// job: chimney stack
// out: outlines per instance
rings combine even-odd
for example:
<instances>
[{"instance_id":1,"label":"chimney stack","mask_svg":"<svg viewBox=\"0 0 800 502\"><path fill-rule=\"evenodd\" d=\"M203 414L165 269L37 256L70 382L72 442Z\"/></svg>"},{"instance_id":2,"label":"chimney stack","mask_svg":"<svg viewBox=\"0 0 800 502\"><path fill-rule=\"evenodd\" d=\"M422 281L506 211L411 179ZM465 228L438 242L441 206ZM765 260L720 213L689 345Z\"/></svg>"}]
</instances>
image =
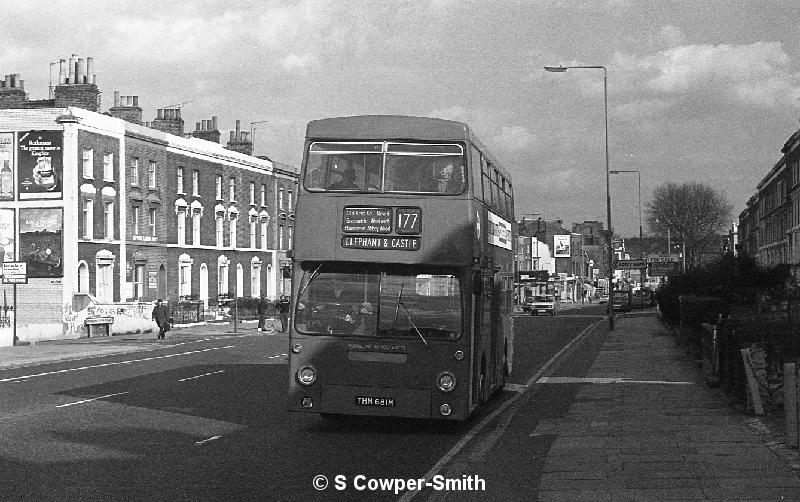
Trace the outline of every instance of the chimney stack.
<instances>
[{"instance_id":1,"label":"chimney stack","mask_svg":"<svg viewBox=\"0 0 800 502\"><path fill-rule=\"evenodd\" d=\"M213 116L211 120L202 120L197 123L196 130L191 133L191 136L196 138L201 139L218 144L220 143L221 133L217 129L217 117Z\"/></svg>"},{"instance_id":2,"label":"chimney stack","mask_svg":"<svg viewBox=\"0 0 800 502\"><path fill-rule=\"evenodd\" d=\"M69 59L67 68L65 70L63 58L59 63L59 83L54 90L54 107L67 107L71 106L85 109L95 112L99 112L101 104L101 93L96 84L94 75L88 76L87 71L91 74L94 70L94 58L79 58L77 54L73 54Z\"/></svg>"},{"instance_id":3,"label":"chimney stack","mask_svg":"<svg viewBox=\"0 0 800 502\"><path fill-rule=\"evenodd\" d=\"M142 110L138 105L138 96L120 96L119 91L114 91L114 106L108 110L112 117L121 119L134 124L142 125Z\"/></svg>"},{"instance_id":4,"label":"chimney stack","mask_svg":"<svg viewBox=\"0 0 800 502\"><path fill-rule=\"evenodd\" d=\"M157 109L157 117L153 121L151 127L154 129L178 136L184 136L184 122L180 115L180 109L170 108L165 108L163 109Z\"/></svg>"},{"instance_id":5,"label":"chimney stack","mask_svg":"<svg viewBox=\"0 0 800 502\"><path fill-rule=\"evenodd\" d=\"M229 150L234 151L248 155L253 155L253 143L248 139L249 134L241 131L241 120L235 120L235 131L230 131L230 139L225 148Z\"/></svg>"}]
</instances>

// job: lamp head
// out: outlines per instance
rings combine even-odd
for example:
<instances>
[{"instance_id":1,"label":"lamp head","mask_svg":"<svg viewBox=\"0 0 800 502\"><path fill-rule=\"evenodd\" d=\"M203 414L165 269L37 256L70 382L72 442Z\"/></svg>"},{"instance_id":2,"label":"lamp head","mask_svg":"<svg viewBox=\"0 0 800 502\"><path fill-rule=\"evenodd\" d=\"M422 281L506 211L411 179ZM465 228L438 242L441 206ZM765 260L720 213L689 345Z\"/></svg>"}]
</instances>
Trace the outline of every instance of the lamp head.
<instances>
[{"instance_id":1,"label":"lamp head","mask_svg":"<svg viewBox=\"0 0 800 502\"><path fill-rule=\"evenodd\" d=\"M561 73L566 72L568 68L567 67L559 66L546 66L545 65L544 70L548 72L556 72Z\"/></svg>"}]
</instances>

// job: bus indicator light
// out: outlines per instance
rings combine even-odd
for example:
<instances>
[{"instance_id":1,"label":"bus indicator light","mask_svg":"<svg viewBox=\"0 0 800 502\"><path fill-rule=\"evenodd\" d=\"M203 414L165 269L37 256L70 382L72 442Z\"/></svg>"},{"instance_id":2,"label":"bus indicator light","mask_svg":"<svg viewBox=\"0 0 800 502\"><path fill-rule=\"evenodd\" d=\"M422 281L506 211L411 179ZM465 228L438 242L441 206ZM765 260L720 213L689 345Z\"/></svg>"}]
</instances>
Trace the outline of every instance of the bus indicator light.
<instances>
[{"instance_id":1,"label":"bus indicator light","mask_svg":"<svg viewBox=\"0 0 800 502\"><path fill-rule=\"evenodd\" d=\"M312 385L317 379L316 371L313 367L309 366L304 366L298 370L297 375L297 379L299 383L303 385L308 386Z\"/></svg>"},{"instance_id":2,"label":"bus indicator light","mask_svg":"<svg viewBox=\"0 0 800 502\"><path fill-rule=\"evenodd\" d=\"M440 406L440 414L443 416L448 416L452 413L452 409L450 405L446 403Z\"/></svg>"},{"instance_id":3,"label":"bus indicator light","mask_svg":"<svg viewBox=\"0 0 800 502\"><path fill-rule=\"evenodd\" d=\"M459 361L462 361L464 358L464 352L461 350L457 350L454 355L454 358Z\"/></svg>"},{"instance_id":4,"label":"bus indicator light","mask_svg":"<svg viewBox=\"0 0 800 502\"><path fill-rule=\"evenodd\" d=\"M449 372L445 371L445 372L440 373L437 379L437 386L441 392L451 392L456 386L456 380L453 374Z\"/></svg>"},{"instance_id":5,"label":"bus indicator light","mask_svg":"<svg viewBox=\"0 0 800 502\"><path fill-rule=\"evenodd\" d=\"M313 406L313 402L311 397L307 396L305 396L302 400L302 404L303 408L312 408Z\"/></svg>"},{"instance_id":6,"label":"bus indicator light","mask_svg":"<svg viewBox=\"0 0 800 502\"><path fill-rule=\"evenodd\" d=\"M302 345L298 343L296 343L292 345L292 352L295 354L300 354L302 351Z\"/></svg>"}]
</instances>

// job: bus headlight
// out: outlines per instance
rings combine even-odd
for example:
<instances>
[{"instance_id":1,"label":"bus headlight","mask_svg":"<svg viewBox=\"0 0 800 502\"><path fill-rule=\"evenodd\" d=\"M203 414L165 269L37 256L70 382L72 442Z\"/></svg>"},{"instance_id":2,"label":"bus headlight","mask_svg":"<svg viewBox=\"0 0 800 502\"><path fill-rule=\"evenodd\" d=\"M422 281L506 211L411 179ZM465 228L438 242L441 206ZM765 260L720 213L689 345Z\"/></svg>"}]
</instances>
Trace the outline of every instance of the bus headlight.
<instances>
[{"instance_id":1,"label":"bus headlight","mask_svg":"<svg viewBox=\"0 0 800 502\"><path fill-rule=\"evenodd\" d=\"M306 386L310 386L317 380L317 376L316 371L312 366L304 366L299 369L296 374L297 381L301 384Z\"/></svg>"},{"instance_id":2,"label":"bus headlight","mask_svg":"<svg viewBox=\"0 0 800 502\"><path fill-rule=\"evenodd\" d=\"M445 392L449 392L453 390L456 386L456 377L451 373L446 371L439 374L437 378L437 386L440 391Z\"/></svg>"},{"instance_id":3,"label":"bus headlight","mask_svg":"<svg viewBox=\"0 0 800 502\"><path fill-rule=\"evenodd\" d=\"M464 352L461 350L457 350L454 354L454 358L459 361L463 360L464 358Z\"/></svg>"},{"instance_id":4,"label":"bus headlight","mask_svg":"<svg viewBox=\"0 0 800 502\"><path fill-rule=\"evenodd\" d=\"M452 413L452 408L449 404L445 403L440 406L440 414L444 416L448 416Z\"/></svg>"},{"instance_id":5,"label":"bus headlight","mask_svg":"<svg viewBox=\"0 0 800 502\"><path fill-rule=\"evenodd\" d=\"M296 343L292 345L292 353L296 354L300 354L302 352L302 348L301 344L297 343Z\"/></svg>"}]
</instances>

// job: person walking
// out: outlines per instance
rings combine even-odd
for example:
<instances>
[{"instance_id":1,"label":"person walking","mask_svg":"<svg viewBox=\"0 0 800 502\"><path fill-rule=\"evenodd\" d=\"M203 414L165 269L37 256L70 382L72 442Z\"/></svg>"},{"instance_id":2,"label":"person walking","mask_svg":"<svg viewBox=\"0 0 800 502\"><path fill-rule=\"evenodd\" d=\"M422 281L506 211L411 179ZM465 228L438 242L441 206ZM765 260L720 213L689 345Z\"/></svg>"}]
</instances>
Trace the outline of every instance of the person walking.
<instances>
[{"instance_id":1,"label":"person walking","mask_svg":"<svg viewBox=\"0 0 800 502\"><path fill-rule=\"evenodd\" d=\"M281 332L288 332L289 320L290 303L289 299L286 295L282 295L278 301L275 306L279 313L281 324Z\"/></svg>"},{"instance_id":2,"label":"person walking","mask_svg":"<svg viewBox=\"0 0 800 502\"><path fill-rule=\"evenodd\" d=\"M169 313L167 308L162 299L158 299L156 304L153 309L152 318L156 323L159 329L157 339L165 339L165 332L169 330Z\"/></svg>"}]
</instances>

